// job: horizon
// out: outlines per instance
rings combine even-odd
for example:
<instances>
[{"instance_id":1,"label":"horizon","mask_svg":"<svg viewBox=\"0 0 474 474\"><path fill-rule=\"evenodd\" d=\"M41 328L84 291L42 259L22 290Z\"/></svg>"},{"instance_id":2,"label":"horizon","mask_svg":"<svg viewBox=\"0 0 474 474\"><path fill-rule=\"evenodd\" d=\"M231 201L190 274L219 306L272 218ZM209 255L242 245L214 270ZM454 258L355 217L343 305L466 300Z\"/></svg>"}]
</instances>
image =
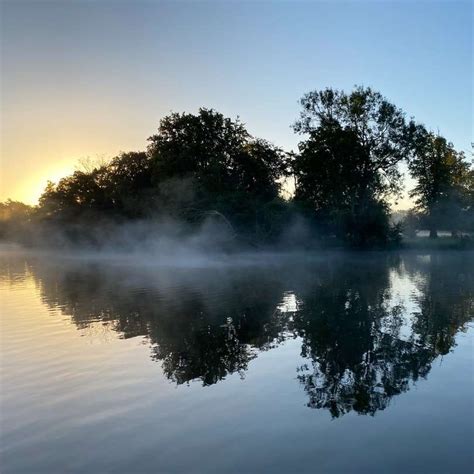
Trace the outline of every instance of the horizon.
<instances>
[{"instance_id":1,"label":"horizon","mask_svg":"<svg viewBox=\"0 0 474 474\"><path fill-rule=\"evenodd\" d=\"M253 135L266 139L287 151L296 150L300 137L290 129L300 112L299 100L307 91L328 87L349 90L356 84L370 86L433 131L438 131L459 149L469 153L472 136L472 2L446 2L388 3L382 2L315 3L227 3L217 2L187 3L121 3L2 2L2 183L0 200L12 199L35 205L48 180L55 181L73 172L81 159L109 159L123 151L143 150L161 119L171 111L195 113L199 107L212 108L232 118L239 117ZM412 204L405 194L414 181L407 179L405 193L395 210L409 209Z\"/></svg>"}]
</instances>

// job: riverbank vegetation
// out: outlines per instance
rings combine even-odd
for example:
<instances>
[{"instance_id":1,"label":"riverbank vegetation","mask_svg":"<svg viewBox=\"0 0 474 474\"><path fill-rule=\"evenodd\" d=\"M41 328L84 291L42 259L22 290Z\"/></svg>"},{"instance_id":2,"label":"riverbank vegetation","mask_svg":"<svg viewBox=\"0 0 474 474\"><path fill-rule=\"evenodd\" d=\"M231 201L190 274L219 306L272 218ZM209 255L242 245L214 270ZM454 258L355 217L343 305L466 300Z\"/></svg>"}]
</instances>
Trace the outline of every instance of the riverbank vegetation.
<instances>
[{"instance_id":1,"label":"riverbank vegetation","mask_svg":"<svg viewBox=\"0 0 474 474\"><path fill-rule=\"evenodd\" d=\"M474 231L474 170L472 164L443 137L430 131L423 125L407 118L404 112L371 88L356 87L348 93L330 88L305 94L301 100L301 115L292 127L301 137L297 152L285 152L264 139L252 136L241 121L227 118L215 110L201 108L197 114L173 113L162 119L146 150L123 153L106 163L86 166L56 183L49 182L35 207L10 200L0 204L0 238L31 244L46 243L100 245L113 236L117 227L131 223L160 222L157 232L173 229L172 236L191 235L207 227L213 237L218 233L225 234L226 238L212 243L218 245L242 245L254 247L287 245L307 248L337 246L360 248L383 248L403 245L402 238L416 246L423 245L415 236L420 229L428 229L432 241L436 240L438 228L452 232L451 246L463 248L472 246L468 235ZM403 176L399 168L404 162L417 184L410 193L415 206L401 222L394 222L390 214L390 202L400 196ZM282 192L288 182L294 183L294 194L286 200Z\"/></svg>"}]
</instances>

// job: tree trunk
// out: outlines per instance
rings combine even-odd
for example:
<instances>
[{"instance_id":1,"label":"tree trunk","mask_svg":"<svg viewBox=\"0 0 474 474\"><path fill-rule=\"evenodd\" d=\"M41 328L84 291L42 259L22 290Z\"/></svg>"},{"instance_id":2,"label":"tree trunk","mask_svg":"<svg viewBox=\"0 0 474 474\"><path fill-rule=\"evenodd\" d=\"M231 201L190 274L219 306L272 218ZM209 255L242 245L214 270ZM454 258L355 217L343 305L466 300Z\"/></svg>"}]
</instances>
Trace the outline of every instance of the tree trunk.
<instances>
[{"instance_id":1,"label":"tree trunk","mask_svg":"<svg viewBox=\"0 0 474 474\"><path fill-rule=\"evenodd\" d=\"M436 228L430 228L430 232L429 235L430 239L434 239L438 238L438 236Z\"/></svg>"}]
</instances>

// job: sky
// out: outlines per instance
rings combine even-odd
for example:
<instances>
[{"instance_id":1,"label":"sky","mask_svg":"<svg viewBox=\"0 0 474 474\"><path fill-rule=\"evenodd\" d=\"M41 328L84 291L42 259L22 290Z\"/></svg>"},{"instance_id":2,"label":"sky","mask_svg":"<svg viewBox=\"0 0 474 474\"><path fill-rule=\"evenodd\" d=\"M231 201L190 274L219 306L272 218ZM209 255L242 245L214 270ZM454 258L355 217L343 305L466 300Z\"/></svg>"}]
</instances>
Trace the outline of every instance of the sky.
<instances>
[{"instance_id":1,"label":"sky","mask_svg":"<svg viewBox=\"0 0 474 474\"><path fill-rule=\"evenodd\" d=\"M80 159L105 160L125 151L145 149L148 137L155 132L160 119L172 111L196 112L199 107L214 108L227 116L240 118L253 135L267 139L287 150L295 150L301 138L290 129L299 114L298 100L305 92L329 86L349 90L355 85L371 86L427 127L442 134L458 148L469 153L473 135L472 97L473 77L473 3L453 1L333 1L329 2L241 1L98 1L62 0L58 2L16 0L1 2L1 152L0 201L9 198L35 204L48 179L54 181L74 171ZM399 209L411 207L406 195L398 204Z\"/></svg>"}]
</instances>

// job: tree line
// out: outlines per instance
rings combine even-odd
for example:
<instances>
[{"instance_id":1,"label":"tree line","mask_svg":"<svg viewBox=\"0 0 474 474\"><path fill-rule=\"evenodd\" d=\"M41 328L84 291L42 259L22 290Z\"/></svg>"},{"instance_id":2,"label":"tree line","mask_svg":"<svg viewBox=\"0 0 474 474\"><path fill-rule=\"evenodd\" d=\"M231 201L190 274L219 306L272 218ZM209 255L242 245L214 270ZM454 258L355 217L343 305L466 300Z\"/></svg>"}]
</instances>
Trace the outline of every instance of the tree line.
<instances>
[{"instance_id":1,"label":"tree line","mask_svg":"<svg viewBox=\"0 0 474 474\"><path fill-rule=\"evenodd\" d=\"M241 121L228 118L214 110L201 108L197 114L173 113L162 119L156 133L150 137L145 151L123 153L108 162L79 170L55 183L49 182L35 207L12 201L0 204L1 231L4 237L17 233L32 224L65 228L73 225L83 233L105 221L119 223L142 219L169 218L184 223L189 230L195 229L208 219L220 220L233 229L238 239L256 244L277 242L295 220L303 221L310 234L327 243L334 242L356 247L386 246L399 243L403 229L400 225L391 223L389 201L400 195L402 188L401 164L406 162L410 174L418 183L410 193L415 205L405 222L405 229L429 229L431 237L436 238L438 229L450 230L455 235L474 231L474 169L463 152L458 151L443 137L430 131L423 125L407 118L405 113L375 90L358 86L348 93L330 88L308 93L300 100L301 112L292 129L302 137L296 152L286 152L266 140L252 136ZM291 200L281 197L284 180L293 180L295 189Z\"/></svg>"}]
</instances>

